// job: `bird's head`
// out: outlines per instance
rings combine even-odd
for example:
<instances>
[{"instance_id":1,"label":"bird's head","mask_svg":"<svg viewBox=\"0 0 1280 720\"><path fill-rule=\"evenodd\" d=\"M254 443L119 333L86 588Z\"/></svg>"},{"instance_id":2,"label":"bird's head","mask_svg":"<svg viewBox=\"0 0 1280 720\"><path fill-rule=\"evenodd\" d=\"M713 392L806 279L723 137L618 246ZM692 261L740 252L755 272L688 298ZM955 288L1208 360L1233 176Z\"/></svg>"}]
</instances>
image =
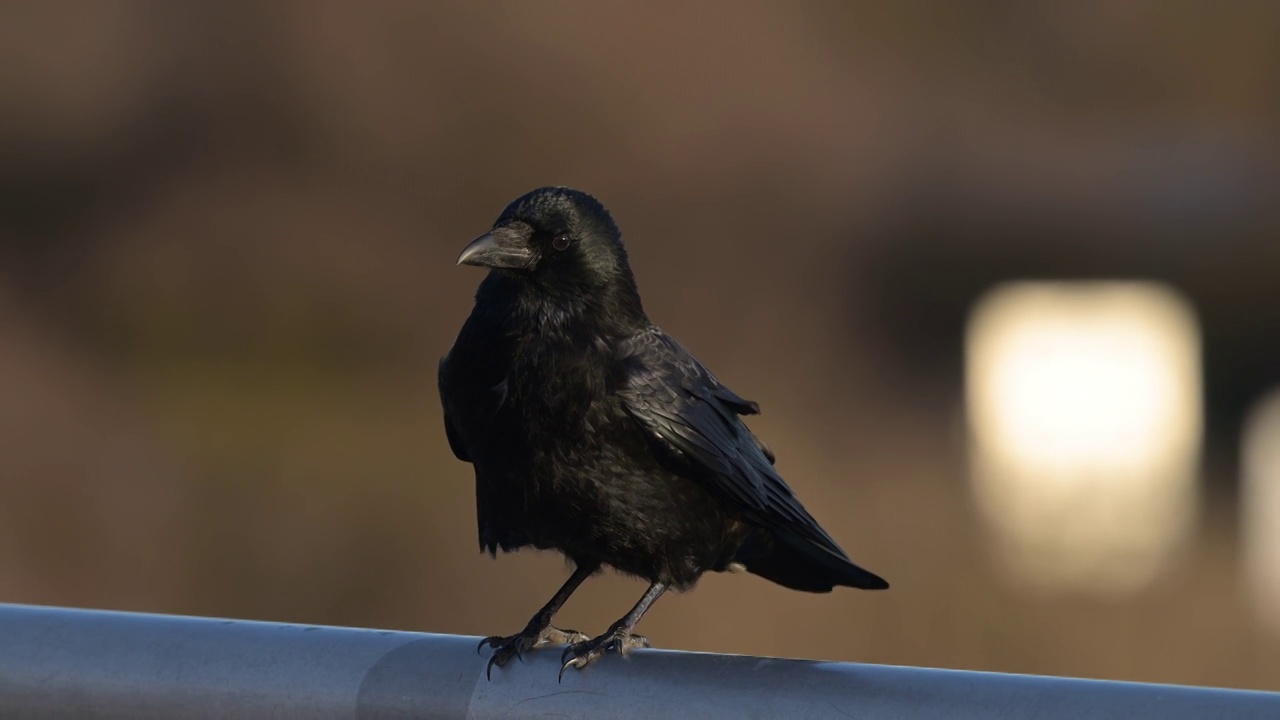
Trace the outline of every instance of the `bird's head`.
<instances>
[{"instance_id":1,"label":"bird's head","mask_svg":"<svg viewBox=\"0 0 1280 720\"><path fill-rule=\"evenodd\" d=\"M566 187L544 187L530 192L511 202L503 211L490 231L475 239L464 248L457 263L490 268L514 279L549 288L586 291L607 286L620 280L630 283L630 271L618 228L603 205L589 194Z\"/></svg>"}]
</instances>

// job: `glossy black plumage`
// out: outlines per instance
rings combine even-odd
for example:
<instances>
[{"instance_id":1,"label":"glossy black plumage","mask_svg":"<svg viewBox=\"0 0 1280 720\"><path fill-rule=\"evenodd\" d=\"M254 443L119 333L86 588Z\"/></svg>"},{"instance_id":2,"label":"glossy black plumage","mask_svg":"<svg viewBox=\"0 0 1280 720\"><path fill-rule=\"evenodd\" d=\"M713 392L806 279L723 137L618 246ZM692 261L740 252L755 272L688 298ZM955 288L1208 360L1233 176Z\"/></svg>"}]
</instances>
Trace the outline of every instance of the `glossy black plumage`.
<instances>
[{"instance_id":1,"label":"glossy black plumage","mask_svg":"<svg viewBox=\"0 0 1280 720\"><path fill-rule=\"evenodd\" d=\"M802 505L775 470L773 454L749 430L739 417L759 412L756 404L734 393L645 315L617 228L607 211L590 195L566 188L541 188L511 202L490 231L467 247L459 262L492 268L477 292L475 307L440 367L439 380L449 445L458 458L474 464L480 546L491 554L529 546L560 551L579 567L572 578L517 636L488 638L495 651L490 667L541 643L570 641L565 666L583 667L604 653L648 643L630 631L650 604L667 589L689 589L703 572L742 568L793 589L823 593L838 585L875 590L888 587L884 580L854 565ZM551 617L584 578L604 565L650 581L650 589L632 612L595 639L549 626Z\"/></svg>"}]
</instances>

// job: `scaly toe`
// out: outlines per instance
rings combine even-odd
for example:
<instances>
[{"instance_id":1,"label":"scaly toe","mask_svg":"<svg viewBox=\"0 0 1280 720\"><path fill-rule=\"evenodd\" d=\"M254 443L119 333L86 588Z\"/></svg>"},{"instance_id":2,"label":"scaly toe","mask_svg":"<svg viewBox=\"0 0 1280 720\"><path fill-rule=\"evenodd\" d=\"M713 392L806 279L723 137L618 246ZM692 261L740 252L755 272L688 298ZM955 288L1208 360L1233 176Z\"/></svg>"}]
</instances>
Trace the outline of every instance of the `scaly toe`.
<instances>
[{"instance_id":1,"label":"scaly toe","mask_svg":"<svg viewBox=\"0 0 1280 720\"><path fill-rule=\"evenodd\" d=\"M550 644L570 644L582 642L590 639L588 635L575 630L558 628L550 626L540 634L539 638L533 647L539 647Z\"/></svg>"},{"instance_id":2,"label":"scaly toe","mask_svg":"<svg viewBox=\"0 0 1280 720\"><path fill-rule=\"evenodd\" d=\"M501 667L505 665L514 657L522 660L525 651L557 643L582 643L589 640L588 635L572 630L563 630L550 625L536 632L529 628L516 635L508 636L491 636L482 640L477 647L478 654L486 645L494 649L486 668L486 677L491 679L492 668L496 666ZM562 655L562 663L566 656Z\"/></svg>"},{"instance_id":3,"label":"scaly toe","mask_svg":"<svg viewBox=\"0 0 1280 720\"><path fill-rule=\"evenodd\" d=\"M615 649L624 656L628 654L632 649L639 648L646 648L650 647L650 642L645 636L629 633L614 640L611 644L611 649Z\"/></svg>"},{"instance_id":4,"label":"scaly toe","mask_svg":"<svg viewBox=\"0 0 1280 720\"><path fill-rule=\"evenodd\" d=\"M523 652L533 646L537 638L523 633L507 637L496 636L483 640L480 645L481 649L486 643L494 649L487 663L486 672L486 678L491 679L492 670L495 665L499 667L505 666L513 657L522 658Z\"/></svg>"},{"instance_id":5,"label":"scaly toe","mask_svg":"<svg viewBox=\"0 0 1280 720\"><path fill-rule=\"evenodd\" d=\"M497 648L508 638L501 636L490 636L481 640L476 649L478 655L486 645L492 648Z\"/></svg>"},{"instance_id":6,"label":"scaly toe","mask_svg":"<svg viewBox=\"0 0 1280 720\"><path fill-rule=\"evenodd\" d=\"M614 630L596 638L569 644L562 653L561 660L562 665L559 675L561 681L565 672L571 667L581 670L594 662L609 652L615 652L624 656L631 650L638 647L649 647L650 643L646 637L619 630Z\"/></svg>"}]
</instances>

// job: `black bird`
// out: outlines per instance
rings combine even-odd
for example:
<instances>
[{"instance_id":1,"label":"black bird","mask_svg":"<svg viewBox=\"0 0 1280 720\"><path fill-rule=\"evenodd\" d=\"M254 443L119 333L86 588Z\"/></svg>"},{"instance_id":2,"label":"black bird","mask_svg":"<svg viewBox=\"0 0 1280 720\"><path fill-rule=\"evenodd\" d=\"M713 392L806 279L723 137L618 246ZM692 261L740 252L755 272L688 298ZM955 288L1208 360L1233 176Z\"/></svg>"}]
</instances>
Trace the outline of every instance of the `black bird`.
<instances>
[{"instance_id":1,"label":"black bird","mask_svg":"<svg viewBox=\"0 0 1280 720\"><path fill-rule=\"evenodd\" d=\"M746 570L790 589L827 593L837 586L884 590L887 581L855 565L807 511L774 468L774 455L739 418L760 412L757 404L738 396L645 315L618 228L605 208L591 195L562 186L534 190L509 204L491 229L465 247L457 263L492 268L477 290L474 308L438 371L447 438L454 455L475 467L479 545L492 555L528 547L559 550L577 566L568 580L517 635L489 637L480 644L493 647L488 670L537 645L568 642L561 670L584 667L609 651L624 653L649 641L631 631L647 610L666 590L688 590L706 571ZM552 626L552 617L584 580L606 565L651 583L635 606L598 638Z\"/></svg>"}]
</instances>

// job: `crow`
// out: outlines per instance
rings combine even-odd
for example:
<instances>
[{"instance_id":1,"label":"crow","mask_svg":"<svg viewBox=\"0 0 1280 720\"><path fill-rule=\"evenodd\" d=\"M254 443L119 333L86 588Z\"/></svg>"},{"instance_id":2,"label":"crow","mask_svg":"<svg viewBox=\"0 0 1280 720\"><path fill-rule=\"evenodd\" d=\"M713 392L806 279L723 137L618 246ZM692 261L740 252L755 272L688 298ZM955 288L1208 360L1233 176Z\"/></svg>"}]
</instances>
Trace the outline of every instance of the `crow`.
<instances>
[{"instance_id":1,"label":"crow","mask_svg":"<svg viewBox=\"0 0 1280 720\"><path fill-rule=\"evenodd\" d=\"M886 580L854 564L802 505L774 467L775 456L740 419L759 412L759 405L730 390L686 349L651 322L644 311L619 230L608 211L592 195L566 187L544 187L511 201L491 229L464 247L457 263L491 269L478 288L473 309L438 371L447 442L457 458L474 466L480 548L492 555L528 547L557 550L575 565L571 576L518 634L485 638L480 645L493 648L486 674L533 647L564 642L560 678L569 667L582 668L606 654L648 646L648 640L632 631L651 605L668 590L688 591L705 571L747 571L794 590L819 593L841 586L872 590L888 588ZM553 626L552 618L582 582L606 566L649 582L649 587L631 610L597 638Z\"/></svg>"}]
</instances>

